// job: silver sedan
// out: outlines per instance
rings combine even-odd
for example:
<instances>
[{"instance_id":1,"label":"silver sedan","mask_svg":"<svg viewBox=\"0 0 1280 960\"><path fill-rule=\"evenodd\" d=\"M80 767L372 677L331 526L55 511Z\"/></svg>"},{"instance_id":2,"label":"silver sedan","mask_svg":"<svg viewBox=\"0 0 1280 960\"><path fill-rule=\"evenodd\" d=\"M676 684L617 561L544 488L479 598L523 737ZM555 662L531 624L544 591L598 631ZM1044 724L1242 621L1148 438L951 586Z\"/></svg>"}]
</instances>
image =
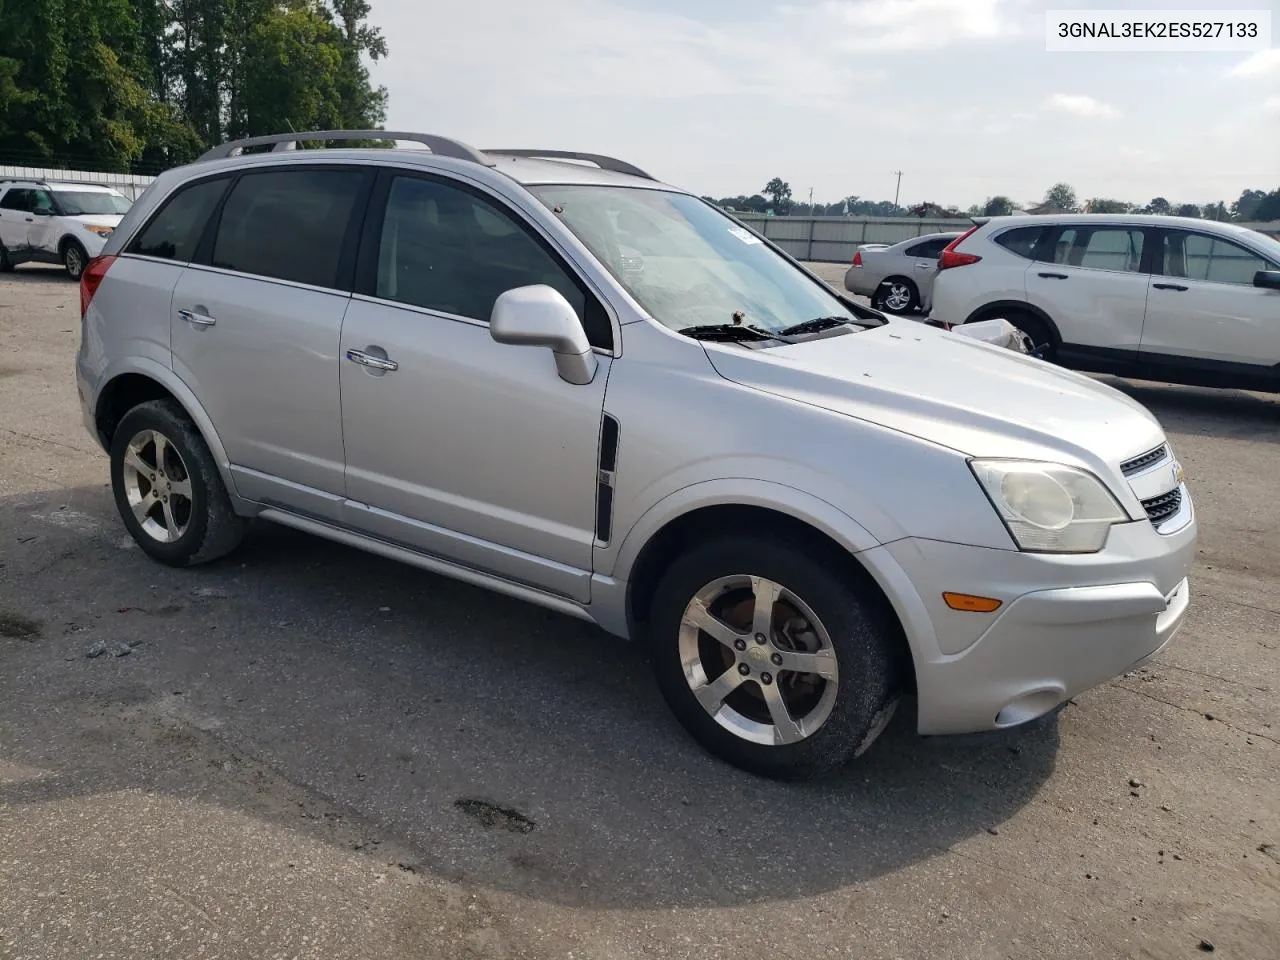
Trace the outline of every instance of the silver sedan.
<instances>
[{"instance_id":1,"label":"silver sedan","mask_svg":"<svg viewBox=\"0 0 1280 960\"><path fill-rule=\"evenodd\" d=\"M858 249L845 276L844 285L850 292L869 297L873 307L895 314L903 314L928 309L938 259L943 249L961 234L952 232L919 236L889 246L867 245Z\"/></svg>"}]
</instances>

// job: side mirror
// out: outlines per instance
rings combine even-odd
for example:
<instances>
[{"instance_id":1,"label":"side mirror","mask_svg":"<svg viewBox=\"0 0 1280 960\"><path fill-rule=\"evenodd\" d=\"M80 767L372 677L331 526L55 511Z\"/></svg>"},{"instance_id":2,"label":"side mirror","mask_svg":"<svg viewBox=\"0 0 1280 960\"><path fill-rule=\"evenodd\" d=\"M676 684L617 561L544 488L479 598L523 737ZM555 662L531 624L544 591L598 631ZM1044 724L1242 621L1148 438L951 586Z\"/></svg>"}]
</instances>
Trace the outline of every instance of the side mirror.
<instances>
[{"instance_id":1,"label":"side mirror","mask_svg":"<svg viewBox=\"0 0 1280 960\"><path fill-rule=\"evenodd\" d=\"M578 385L591 383L596 371L596 359L578 316L563 295L550 286L539 284L511 289L500 295L494 303L490 320L490 332L494 341L505 344L546 347L552 350L560 377L567 382Z\"/></svg>"},{"instance_id":2,"label":"side mirror","mask_svg":"<svg viewBox=\"0 0 1280 960\"><path fill-rule=\"evenodd\" d=\"M1255 275L1253 281L1253 286L1258 287L1276 290L1280 290L1280 270L1268 270L1266 271L1258 271Z\"/></svg>"}]
</instances>

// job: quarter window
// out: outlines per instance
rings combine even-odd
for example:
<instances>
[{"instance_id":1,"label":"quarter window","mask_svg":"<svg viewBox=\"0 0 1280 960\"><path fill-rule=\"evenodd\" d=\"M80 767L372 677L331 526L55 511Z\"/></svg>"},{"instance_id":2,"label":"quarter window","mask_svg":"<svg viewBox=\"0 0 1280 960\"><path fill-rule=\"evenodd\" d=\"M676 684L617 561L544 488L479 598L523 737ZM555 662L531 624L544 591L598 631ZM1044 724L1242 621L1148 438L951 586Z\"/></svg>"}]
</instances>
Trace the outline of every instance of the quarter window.
<instances>
[{"instance_id":1,"label":"quarter window","mask_svg":"<svg viewBox=\"0 0 1280 960\"><path fill-rule=\"evenodd\" d=\"M1042 226L1027 226L1007 230L993 238L994 242L1018 256L1028 259L1035 259L1037 252L1037 246L1046 229Z\"/></svg>"},{"instance_id":2,"label":"quarter window","mask_svg":"<svg viewBox=\"0 0 1280 960\"><path fill-rule=\"evenodd\" d=\"M325 169L321 170L280 170L242 175L225 202L212 255L212 266L256 275L324 287L336 287L338 268L350 218L364 187L366 174L358 170Z\"/></svg>"},{"instance_id":3,"label":"quarter window","mask_svg":"<svg viewBox=\"0 0 1280 960\"><path fill-rule=\"evenodd\" d=\"M31 203L31 197L32 191L28 189L10 189L0 200L0 208L23 212L30 212L32 208Z\"/></svg>"},{"instance_id":4,"label":"quarter window","mask_svg":"<svg viewBox=\"0 0 1280 960\"><path fill-rule=\"evenodd\" d=\"M1127 272L1140 272L1145 234L1143 230L1119 227L1102 227L1072 226L1061 229L1055 244L1052 263L1088 268Z\"/></svg>"},{"instance_id":5,"label":"quarter window","mask_svg":"<svg viewBox=\"0 0 1280 960\"><path fill-rule=\"evenodd\" d=\"M607 348L612 344L611 327L602 307L529 230L503 209L477 194L434 180L397 176L391 183L380 239L375 292L378 297L488 323L495 300L508 289L537 284L549 285L564 295L582 321L592 345Z\"/></svg>"},{"instance_id":6,"label":"quarter window","mask_svg":"<svg viewBox=\"0 0 1280 960\"><path fill-rule=\"evenodd\" d=\"M225 177L196 183L181 190L167 202L130 245L127 252L140 255L186 262L191 260L208 221L229 182Z\"/></svg>"},{"instance_id":7,"label":"quarter window","mask_svg":"<svg viewBox=\"0 0 1280 960\"><path fill-rule=\"evenodd\" d=\"M1169 232L1164 235L1163 252L1163 273L1168 276L1210 282L1252 285L1255 273L1273 268L1266 260L1246 249L1228 241L1199 234Z\"/></svg>"},{"instance_id":8,"label":"quarter window","mask_svg":"<svg viewBox=\"0 0 1280 960\"><path fill-rule=\"evenodd\" d=\"M906 252L907 256L921 258L938 259L943 249L950 243L952 238L937 238L922 243L910 248Z\"/></svg>"}]
</instances>

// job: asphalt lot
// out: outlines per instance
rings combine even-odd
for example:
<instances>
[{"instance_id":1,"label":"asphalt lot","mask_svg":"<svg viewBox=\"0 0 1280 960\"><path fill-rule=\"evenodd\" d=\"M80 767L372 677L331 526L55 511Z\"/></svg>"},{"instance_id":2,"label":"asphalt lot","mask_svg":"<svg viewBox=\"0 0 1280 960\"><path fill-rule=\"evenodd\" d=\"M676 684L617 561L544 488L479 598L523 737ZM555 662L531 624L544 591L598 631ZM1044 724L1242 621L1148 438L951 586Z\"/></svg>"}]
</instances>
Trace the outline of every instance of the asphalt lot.
<instances>
[{"instance_id":1,"label":"asphalt lot","mask_svg":"<svg viewBox=\"0 0 1280 960\"><path fill-rule=\"evenodd\" d=\"M640 651L573 620L264 523L231 559L185 572L154 565L127 538L109 497L106 459L82 429L71 368L80 327L76 287L56 272L34 269L0 279L0 958L619 958L1167 958L1202 956L1272 959L1280 942L1280 497L1280 398L1139 384L1123 385L1160 417L1188 471L1203 530L1190 619L1176 645L1145 669L1082 696L1049 728L1001 743L961 744L917 739L904 712L871 752L837 779L799 786L756 780L705 756L667 715Z\"/></svg>"}]
</instances>

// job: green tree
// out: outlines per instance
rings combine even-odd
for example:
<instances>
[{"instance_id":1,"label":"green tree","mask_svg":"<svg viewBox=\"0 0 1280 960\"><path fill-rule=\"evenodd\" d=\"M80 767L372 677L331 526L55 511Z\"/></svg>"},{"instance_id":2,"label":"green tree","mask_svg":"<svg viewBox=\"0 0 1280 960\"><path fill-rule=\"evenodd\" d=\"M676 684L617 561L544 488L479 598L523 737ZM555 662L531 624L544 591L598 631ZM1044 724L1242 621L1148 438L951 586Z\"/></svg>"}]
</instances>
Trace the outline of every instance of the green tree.
<instances>
[{"instance_id":1,"label":"green tree","mask_svg":"<svg viewBox=\"0 0 1280 960\"><path fill-rule=\"evenodd\" d=\"M1197 204L1185 203L1178 206L1176 211L1176 215L1181 217L1196 218L1201 218L1202 214L1201 209Z\"/></svg>"},{"instance_id":2,"label":"green tree","mask_svg":"<svg viewBox=\"0 0 1280 960\"><path fill-rule=\"evenodd\" d=\"M1259 221L1267 222L1280 220L1280 188L1265 195L1253 212L1254 217Z\"/></svg>"},{"instance_id":3,"label":"green tree","mask_svg":"<svg viewBox=\"0 0 1280 960\"><path fill-rule=\"evenodd\" d=\"M1133 208L1130 203L1113 199L1101 198L1092 198L1086 202L1085 207L1086 212L1091 213L1112 214L1127 213Z\"/></svg>"},{"instance_id":4,"label":"green tree","mask_svg":"<svg viewBox=\"0 0 1280 960\"><path fill-rule=\"evenodd\" d=\"M1231 212L1233 219L1241 221L1250 221L1258 219L1257 212L1259 207L1266 198L1267 194L1261 190L1246 189L1231 206Z\"/></svg>"},{"instance_id":5,"label":"green tree","mask_svg":"<svg viewBox=\"0 0 1280 960\"><path fill-rule=\"evenodd\" d=\"M776 176L766 184L761 193L769 198L774 209L778 212L782 212L792 195L792 190L789 184Z\"/></svg>"},{"instance_id":6,"label":"green tree","mask_svg":"<svg viewBox=\"0 0 1280 960\"><path fill-rule=\"evenodd\" d=\"M1044 204L1057 209L1070 212L1077 210L1077 196L1075 190L1068 184L1061 182L1052 186L1045 194Z\"/></svg>"},{"instance_id":7,"label":"green tree","mask_svg":"<svg viewBox=\"0 0 1280 960\"><path fill-rule=\"evenodd\" d=\"M1142 209L1141 213L1157 215L1171 215L1173 212L1173 206L1165 197L1155 197Z\"/></svg>"},{"instance_id":8,"label":"green tree","mask_svg":"<svg viewBox=\"0 0 1280 960\"><path fill-rule=\"evenodd\" d=\"M304 0L277 5L251 29L245 45L239 94L243 110L245 132L249 135L282 131L339 128L343 124L342 79L343 54L339 33L335 25L314 6Z\"/></svg>"},{"instance_id":9,"label":"green tree","mask_svg":"<svg viewBox=\"0 0 1280 960\"><path fill-rule=\"evenodd\" d=\"M998 195L993 197L988 198L982 208L982 215L987 216L1006 216L1010 215L1014 212L1015 206L1013 202L1008 196Z\"/></svg>"}]
</instances>

